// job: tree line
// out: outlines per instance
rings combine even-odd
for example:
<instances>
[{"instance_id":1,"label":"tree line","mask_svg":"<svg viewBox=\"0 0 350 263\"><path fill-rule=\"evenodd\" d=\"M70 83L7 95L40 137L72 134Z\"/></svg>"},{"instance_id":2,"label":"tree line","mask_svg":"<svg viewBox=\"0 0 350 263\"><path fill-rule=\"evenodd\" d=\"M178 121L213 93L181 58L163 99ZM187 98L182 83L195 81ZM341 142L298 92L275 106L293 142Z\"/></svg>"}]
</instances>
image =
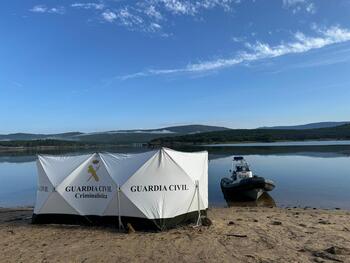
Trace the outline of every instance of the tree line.
<instances>
[{"instance_id":1,"label":"tree line","mask_svg":"<svg viewBox=\"0 0 350 263\"><path fill-rule=\"evenodd\" d=\"M297 130L257 129L235 129L202 133L187 135L172 137L166 137L154 139L149 143L152 145L161 145L184 144L205 144L218 143L263 142L292 141L319 140L350 140L350 125L346 124L338 127L313 129Z\"/></svg>"}]
</instances>

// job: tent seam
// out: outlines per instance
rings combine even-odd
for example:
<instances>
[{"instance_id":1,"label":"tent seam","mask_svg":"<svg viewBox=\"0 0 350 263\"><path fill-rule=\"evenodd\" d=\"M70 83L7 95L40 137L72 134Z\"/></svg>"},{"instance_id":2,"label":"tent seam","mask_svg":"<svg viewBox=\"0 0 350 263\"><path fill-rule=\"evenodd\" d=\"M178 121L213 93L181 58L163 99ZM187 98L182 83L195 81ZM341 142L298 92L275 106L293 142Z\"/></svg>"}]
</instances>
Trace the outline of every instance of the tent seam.
<instances>
[{"instance_id":1,"label":"tent seam","mask_svg":"<svg viewBox=\"0 0 350 263\"><path fill-rule=\"evenodd\" d=\"M47 176L50 182L53 186L55 189L69 177L74 171L80 167L82 163L86 162L90 157L91 159L91 156L88 157L88 158L81 163L71 171L68 174L62 181L57 184L57 185L56 187L48 176ZM48 174L45 168L44 167L43 165L42 167L46 174ZM38 155L38 161L39 159L40 156L44 157L44 155ZM40 161L39 161L40 163L42 162ZM49 156L51 155L46 155Z\"/></svg>"},{"instance_id":2,"label":"tent seam","mask_svg":"<svg viewBox=\"0 0 350 263\"><path fill-rule=\"evenodd\" d=\"M140 209L140 208L135 205L127 196L122 190L120 183L114 182L114 180L109 171L107 167L106 162L100 154L99 153L100 158L103 162L110 177L114 183L116 183L116 185L127 199L131 203L145 216L146 219L147 217ZM134 172L128 179L132 177L138 170L142 168L145 163L147 163L148 159L143 165L139 167L140 168ZM104 214L110 204L113 200L113 197L110 202L106 207L107 208L103 211L103 215ZM105 152L108 154L110 154L111 153ZM124 183L125 184L128 180Z\"/></svg>"},{"instance_id":3,"label":"tent seam","mask_svg":"<svg viewBox=\"0 0 350 263\"><path fill-rule=\"evenodd\" d=\"M193 179L179 164L167 153L164 149L164 151L169 158L173 161L178 168L180 168L180 170L181 170L190 178L193 183L195 183L195 179L194 181Z\"/></svg>"},{"instance_id":4,"label":"tent seam","mask_svg":"<svg viewBox=\"0 0 350 263\"><path fill-rule=\"evenodd\" d=\"M56 186L58 187L55 187L55 190L67 180L73 173L74 172L80 167L83 165L93 157L96 153L93 153L92 155L83 162L70 173L61 183ZM62 197L78 214L82 215L81 211L80 211L76 208L72 206L69 202L64 196L63 194Z\"/></svg>"}]
</instances>

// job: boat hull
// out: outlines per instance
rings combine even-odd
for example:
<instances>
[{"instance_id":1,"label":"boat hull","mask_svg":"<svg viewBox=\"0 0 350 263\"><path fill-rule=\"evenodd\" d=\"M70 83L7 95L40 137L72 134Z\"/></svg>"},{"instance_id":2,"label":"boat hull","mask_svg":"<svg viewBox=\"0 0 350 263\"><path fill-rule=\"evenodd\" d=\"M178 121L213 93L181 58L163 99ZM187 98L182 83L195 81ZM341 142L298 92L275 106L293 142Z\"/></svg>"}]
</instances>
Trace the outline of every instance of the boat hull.
<instances>
[{"instance_id":1,"label":"boat hull","mask_svg":"<svg viewBox=\"0 0 350 263\"><path fill-rule=\"evenodd\" d=\"M243 200L232 198L227 197L227 199L224 195L227 206L228 207L276 207L276 204L274 200L269 194L268 192L263 192L263 194L256 200L245 199Z\"/></svg>"},{"instance_id":2,"label":"boat hull","mask_svg":"<svg viewBox=\"0 0 350 263\"><path fill-rule=\"evenodd\" d=\"M273 190L275 186L273 182L262 177L254 177L243 179L238 182L234 182L232 179L226 178L221 179L221 188L225 198L231 199L242 200L250 200L254 201L258 199L265 192Z\"/></svg>"}]
</instances>

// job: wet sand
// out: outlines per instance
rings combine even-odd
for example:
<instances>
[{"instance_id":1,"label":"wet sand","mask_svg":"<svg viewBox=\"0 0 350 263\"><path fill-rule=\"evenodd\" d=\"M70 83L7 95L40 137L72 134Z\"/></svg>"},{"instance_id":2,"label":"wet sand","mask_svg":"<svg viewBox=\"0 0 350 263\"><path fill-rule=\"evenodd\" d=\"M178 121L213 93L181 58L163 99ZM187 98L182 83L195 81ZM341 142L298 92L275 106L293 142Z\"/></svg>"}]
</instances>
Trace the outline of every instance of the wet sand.
<instances>
[{"instance_id":1,"label":"wet sand","mask_svg":"<svg viewBox=\"0 0 350 263\"><path fill-rule=\"evenodd\" d=\"M199 227L185 226L162 232L154 232L118 233L115 228L62 225L30 225L32 209L0 209L0 262L7 262L350 262L350 211L337 210L291 209L251 207L242 208L238 207L229 208L211 208L207 213L213 224L208 227Z\"/></svg>"}]
</instances>

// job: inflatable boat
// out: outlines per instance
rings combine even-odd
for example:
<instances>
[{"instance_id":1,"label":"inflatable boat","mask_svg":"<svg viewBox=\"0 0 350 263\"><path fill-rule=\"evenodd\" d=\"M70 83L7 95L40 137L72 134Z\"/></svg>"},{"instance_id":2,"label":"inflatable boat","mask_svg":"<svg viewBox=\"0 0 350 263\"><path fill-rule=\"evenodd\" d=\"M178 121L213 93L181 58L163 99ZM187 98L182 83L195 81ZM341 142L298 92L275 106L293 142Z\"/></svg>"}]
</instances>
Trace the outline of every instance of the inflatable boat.
<instances>
[{"instance_id":1,"label":"inflatable boat","mask_svg":"<svg viewBox=\"0 0 350 263\"><path fill-rule=\"evenodd\" d=\"M221 183L221 188L225 198L231 199L244 200L256 200L265 192L272 191L275 186L274 182L259 176L253 175L248 164L243 157L234 157L233 161L238 163L235 166L235 170L230 170L232 174L231 178L222 178Z\"/></svg>"},{"instance_id":2,"label":"inflatable boat","mask_svg":"<svg viewBox=\"0 0 350 263\"><path fill-rule=\"evenodd\" d=\"M268 192L264 192L259 198L260 199L250 201L248 200L241 200L238 198L231 198L224 195L227 207L272 207L276 207L276 203L274 199L270 196Z\"/></svg>"}]
</instances>

